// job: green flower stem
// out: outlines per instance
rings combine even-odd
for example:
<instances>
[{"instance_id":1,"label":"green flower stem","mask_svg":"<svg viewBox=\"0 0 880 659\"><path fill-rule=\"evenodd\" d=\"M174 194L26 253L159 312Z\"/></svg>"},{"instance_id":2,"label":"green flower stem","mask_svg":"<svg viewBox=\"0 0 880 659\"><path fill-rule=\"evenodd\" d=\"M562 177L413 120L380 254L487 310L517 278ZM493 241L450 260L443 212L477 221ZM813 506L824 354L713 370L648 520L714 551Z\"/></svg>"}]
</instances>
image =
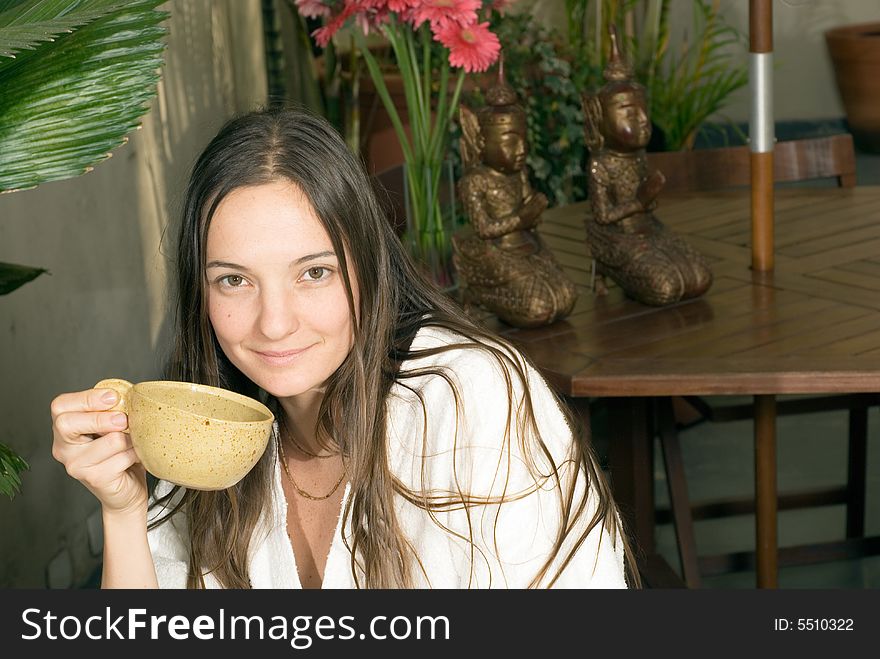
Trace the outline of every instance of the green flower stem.
<instances>
[{"instance_id":1,"label":"green flower stem","mask_svg":"<svg viewBox=\"0 0 880 659\"><path fill-rule=\"evenodd\" d=\"M428 138L426 146L430 149L430 144L432 140L431 117L431 107L432 91L431 87L432 69L432 62L430 45L431 39L428 29L428 24L424 22L419 31L422 43L422 70L423 98L427 100L425 116L424 117L426 129L425 134Z\"/></svg>"},{"instance_id":2,"label":"green flower stem","mask_svg":"<svg viewBox=\"0 0 880 659\"><path fill-rule=\"evenodd\" d=\"M448 58L444 58L440 66L440 84L438 92L437 117L440 122L446 115L446 107L448 96L449 66ZM431 141L429 144L429 153L436 155L438 152L438 140L439 130L435 130L431 137Z\"/></svg>"},{"instance_id":3,"label":"green flower stem","mask_svg":"<svg viewBox=\"0 0 880 659\"><path fill-rule=\"evenodd\" d=\"M397 135L406 160L410 161L413 157L412 150L399 116L385 84L384 79L375 58L366 46L363 36L358 33L357 40L373 82L387 112Z\"/></svg>"},{"instance_id":4,"label":"green flower stem","mask_svg":"<svg viewBox=\"0 0 880 659\"><path fill-rule=\"evenodd\" d=\"M465 77L465 73L463 69L460 72L449 108L448 114L445 120L446 126L453 118L458 105L462 90ZM445 130L440 138L444 140L448 137Z\"/></svg>"},{"instance_id":5,"label":"green flower stem","mask_svg":"<svg viewBox=\"0 0 880 659\"><path fill-rule=\"evenodd\" d=\"M411 137L407 135L374 56L369 51L362 36L357 34L358 43L377 91L390 117L403 151L407 169L408 231L407 239L417 259L423 263L440 283L450 283L443 280L443 269L449 257L450 247L448 233L444 226L440 195L444 156L448 143L448 128L456 110L463 86L464 72L460 72L450 101L449 87L450 67L447 56L439 62L440 82L437 98L436 112L432 113L432 78L431 37L426 25L420 28L418 36L411 30L402 28L393 19L382 29L395 55L404 87Z\"/></svg>"},{"instance_id":6,"label":"green flower stem","mask_svg":"<svg viewBox=\"0 0 880 659\"><path fill-rule=\"evenodd\" d=\"M422 256L430 254L430 243L426 234L427 225L432 223L431 212L434 195L431 189L432 177L426 175L425 160L428 155L427 148L431 141L428 132L430 128L430 107L426 104L421 85L421 77L411 31L401 32L393 22L385 31L396 57L403 81L412 135L412 143L409 152L404 154L408 169L407 185L410 203L411 221L416 235L412 237L418 254ZM407 140L405 133L398 138L402 140Z\"/></svg>"},{"instance_id":7,"label":"green flower stem","mask_svg":"<svg viewBox=\"0 0 880 659\"><path fill-rule=\"evenodd\" d=\"M463 86L465 74L463 70L460 71L451 102L447 112L446 105L448 90L449 64L447 60L441 69L441 86L437 112L437 122L428 149L431 158L438 162L442 160L448 137L448 127L453 118L456 111Z\"/></svg>"},{"instance_id":8,"label":"green flower stem","mask_svg":"<svg viewBox=\"0 0 880 659\"><path fill-rule=\"evenodd\" d=\"M415 103L409 106L417 111L413 119L413 126L414 136L418 130L418 145L417 150L424 151L428 142L430 132L431 98L429 89L427 96L423 93L422 84L422 75L412 30L405 30L403 44L405 57L408 61L411 72L411 85L414 91Z\"/></svg>"},{"instance_id":9,"label":"green flower stem","mask_svg":"<svg viewBox=\"0 0 880 659\"><path fill-rule=\"evenodd\" d=\"M383 28L383 33L391 46L398 66L403 84L404 95L406 100L407 118L412 129L413 109L415 101L414 91L412 85L412 76L411 63L408 58L403 56L400 41L401 35L393 28L395 24L391 23ZM417 135L416 131L413 131L413 144Z\"/></svg>"},{"instance_id":10,"label":"green flower stem","mask_svg":"<svg viewBox=\"0 0 880 659\"><path fill-rule=\"evenodd\" d=\"M410 127L412 132L413 150L419 151L424 140L422 115L423 101L421 97L420 78L418 71L415 66L415 58L411 56L411 52L407 44L408 37L411 41L411 35L407 32L401 32L397 24L392 18L391 22L385 26L384 33L391 45L400 71L403 83Z\"/></svg>"},{"instance_id":11,"label":"green flower stem","mask_svg":"<svg viewBox=\"0 0 880 659\"><path fill-rule=\"evenodd\" d=\"M434 201L432 208L435 214L435 230L434 241L437 248L446 250L448 245L446 234L443 222L439 196L440 182L443 171L443 157L448 139L448 126L453 117L459 101L465 77L463 68L459 73L452 99L447 114L442 106L438 104L437 120L429 149L429 158L432 165L431 169L432 175L431 189L433 193ZM449 67L447 59L441 68L441 88L440 92L441 104L445 102L447 94Z\"/></svg>"}]
</instances>

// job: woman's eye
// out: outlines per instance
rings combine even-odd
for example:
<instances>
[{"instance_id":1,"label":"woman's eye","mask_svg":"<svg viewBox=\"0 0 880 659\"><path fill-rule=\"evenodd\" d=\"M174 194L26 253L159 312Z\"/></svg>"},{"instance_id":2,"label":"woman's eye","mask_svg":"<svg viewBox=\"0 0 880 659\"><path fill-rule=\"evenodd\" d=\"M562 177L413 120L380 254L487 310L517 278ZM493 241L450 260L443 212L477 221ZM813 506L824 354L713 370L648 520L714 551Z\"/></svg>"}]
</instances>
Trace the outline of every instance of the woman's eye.
<instances>
[{"instance_id":1,"label":"woman's eye","mask_svg":"<svg viewBox=\"0 0 880 659\"><path fill-rule=\"evenodd\" d=\"M221 277L219 281L224 285L230 287L240 287L244 282L243 277L238 275L226 275L228 276Z\"/></svg>"},{"instance_id":2,"label":"woman's eye","mask_svg":"<svg viewBox=\"0 0 880 659\"><path fill-rule=\"evenodd\" d=\"M306 270L306 275L308 279L316 281L325 278L327 269L323 267L313 267Z\"/></svg>"}]
</instances>

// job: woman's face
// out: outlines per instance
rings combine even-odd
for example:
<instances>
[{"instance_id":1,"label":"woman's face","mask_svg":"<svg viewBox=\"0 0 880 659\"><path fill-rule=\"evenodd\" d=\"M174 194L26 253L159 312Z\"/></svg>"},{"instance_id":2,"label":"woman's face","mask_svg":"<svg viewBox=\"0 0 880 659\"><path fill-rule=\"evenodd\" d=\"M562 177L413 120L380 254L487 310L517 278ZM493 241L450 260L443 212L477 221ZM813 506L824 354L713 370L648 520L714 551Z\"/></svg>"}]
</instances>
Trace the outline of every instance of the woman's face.
<instances>
[{"instance_id":1,"label":"woman's face","mask_svg":"<svg viewBox=\"0 0 880 659\"><path fill-rule=\"evenodd\" d=\"M321 390L325 382L344 361L353 344L353 323L337 256L334 252L329 236L309 202L296 185L286 181L237 188L224 198L216 210L208 230L206 268L209 317L221 348L233 364L254 383L276 397L284 398ZM351 279L356 309L359 296L353 275Z\"/></svg>"}]
</instances>

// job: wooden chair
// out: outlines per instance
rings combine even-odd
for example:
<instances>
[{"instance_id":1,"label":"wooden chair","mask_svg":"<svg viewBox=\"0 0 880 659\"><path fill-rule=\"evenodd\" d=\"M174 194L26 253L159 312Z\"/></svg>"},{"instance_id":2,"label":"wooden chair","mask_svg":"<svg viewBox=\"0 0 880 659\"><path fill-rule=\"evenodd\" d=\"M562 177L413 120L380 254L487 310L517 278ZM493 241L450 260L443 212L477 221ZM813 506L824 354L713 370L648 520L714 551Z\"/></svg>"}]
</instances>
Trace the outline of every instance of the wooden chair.
<instances>
[{"instance_id":1,"label":"wooden chair","mask_svg":"<svg viewBox=\"0 0 880 659\"><path fill-rule=\"evenodd\" d=\"M733 555L718 557L711 561L701 560L697 554L693 528L693 520L753 513L755 509L753 498L731 499L692 505L687 492L673 398L656 401L655 422L664 457L671 509L657 511L657 523L673 522L676 532L683 579L689 587L699 587L701 568L721 572L744 565L743 557ZM855 394L839 396L806 396L777 402L777 415L804 414L833 410L849 410L848 463L847 484L842 487L779 495L778 510L846 504L846 539L864 538L867 440L867 415L869 407L880 404L880 394ZM648 153L649 166L663 172L667 179L666 191L703 191L750 185L749 147L743 146L672 153ZM833 178L840 187L854 187L856 182L853 142L849 133L827 137L779 142L775 149L775 178L778 183ZM753 404L727 405L713 404L701 397L687 397L686 401L711 423L755 418ZM821 551L809 558L822 560ZM804 561L804 557L792 557L792 561Z\"/></svg>"},{"instance_id":2,"label":"wooden chair","mask_svg":"<svg viewBox=\"0 0 880 659\"><path fill-rule=\"evenodd\" d=\"M750 186L750 171L749 150L747 146L739 146L678 152L648 153L648 165L663 172L667 179L664 192L704 191ZM853 187L856 183L855 158L852 137L848 134L840 134L825 137L777 142L774 154L774 179L779 183L834 178L840 187Z\"/></svg>"}]
</instances>

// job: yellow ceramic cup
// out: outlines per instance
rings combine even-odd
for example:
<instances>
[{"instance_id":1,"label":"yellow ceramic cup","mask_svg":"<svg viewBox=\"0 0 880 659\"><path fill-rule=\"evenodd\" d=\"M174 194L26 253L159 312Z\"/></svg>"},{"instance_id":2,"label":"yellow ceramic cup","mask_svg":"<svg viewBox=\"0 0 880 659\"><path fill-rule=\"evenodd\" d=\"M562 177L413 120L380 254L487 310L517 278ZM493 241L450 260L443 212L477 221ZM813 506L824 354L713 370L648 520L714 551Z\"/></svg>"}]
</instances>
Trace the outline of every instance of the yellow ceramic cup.
<instances>
[{"instance_id":1,"label":"yellow ceramic cup","mask_svg":"<svg viewBox=\"0 0 880 659\"><path fill-rule=\"evenodd\" d=\"M197 384L168 381L152 381L135 384L119 379L105 379L94 385L98 389L114 389L119 395L119 401L112 409L127 413L130 434L136 454L147 470L156 477L189 488L203 490L225 489L237 483L253 468L266 449L273 425L274 415L265 405L253 399L224 389Z\"/></svg>"}]
</instances>

